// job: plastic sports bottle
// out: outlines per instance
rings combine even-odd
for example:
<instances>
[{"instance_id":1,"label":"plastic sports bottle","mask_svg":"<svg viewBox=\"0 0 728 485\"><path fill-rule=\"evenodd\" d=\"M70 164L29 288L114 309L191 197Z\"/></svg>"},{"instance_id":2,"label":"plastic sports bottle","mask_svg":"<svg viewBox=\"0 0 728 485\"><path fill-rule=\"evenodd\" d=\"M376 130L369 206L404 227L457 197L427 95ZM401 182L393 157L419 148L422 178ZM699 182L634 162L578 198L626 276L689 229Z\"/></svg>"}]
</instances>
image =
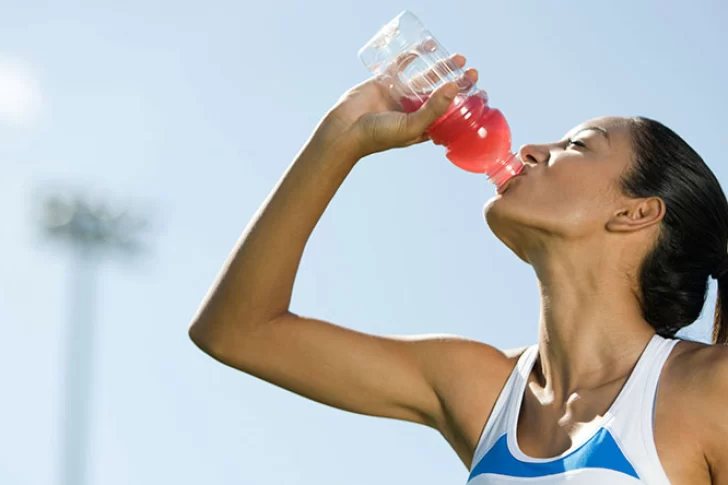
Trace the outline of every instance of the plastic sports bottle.
<instances>
[{"instance_id":1,"label":"plastic sports bottle","mask_svg":"<svg viewBox=\"0 0 728 485\"><path fill-rule=\"evenodd\" d=\"M424 104L435 89L446 82L456 82L461 89L446 113L435 121L426 132L434 142L447 148L446 156L455 165L469 172L486 174L490 182L500 187L524 168L521 160L511 152L511 133L507 122L500 110L489 107L487 94L482 91L465 75L465 71L454 64L450 55L424 26L415 15L408 11L404 11L379 30L359 51L359 57L362 62L388 90L401 109L406 112L415 111Z\"/></svg>"}]
</instances>

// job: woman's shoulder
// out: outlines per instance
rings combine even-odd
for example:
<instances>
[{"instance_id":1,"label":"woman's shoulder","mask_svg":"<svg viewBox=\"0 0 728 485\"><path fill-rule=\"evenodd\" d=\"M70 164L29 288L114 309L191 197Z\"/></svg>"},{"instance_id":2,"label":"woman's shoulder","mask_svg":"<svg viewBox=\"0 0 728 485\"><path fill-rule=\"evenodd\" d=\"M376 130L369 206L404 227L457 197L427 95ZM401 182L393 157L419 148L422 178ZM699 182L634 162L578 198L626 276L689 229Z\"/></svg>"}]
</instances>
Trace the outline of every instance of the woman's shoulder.
<instances>
[{"instance_id":1,"label":"woman's shoulder","mask_svg":"<svg viewBox=\"0 0 728 485\"><path fill-rule=\"evenodd\" d=\"M728 346L709 344L687 340L681 340L668 360L662 375L659 394L663 401L666 414L670 416L673 423L677 422L687 437L696 439L700 446L701 451L710 464L721 462L728 462L728 449L724 446L728 438L728 423L725 412L728 401Z\"/></svg>"},{"instance_id":2,"label":"woman's shoulder","mask_svg":"<svg viewBox=\"0 0 728 485\"><path fill-rule=\"evenodd\" d=\"M702 433L702 430L713 428L718 421L725 421L725 409L728 402L728 347L689 340L680 339L668 359L663 369L658 390L658 406L671 422L679 422L686 433ZM722 439L728 438L728 433Z\"/></svg>"},{"instance_id":3,"label":"woman's shoulder","mask_svg":"<svg viewBox=\"0 0 728 485\"><path fill-rule=\"evenodd\" d=\"M667 361L661 377L677 384L676 388L681 390L681 395L687 393L709 394L717 391L728 390L728 346L710 344L684 339L680 339Z\"/></svg>"},{"instance_id":4,"label":"woman's shoulder","mask_svg":"<svg viewBox=\"0 0 728 485\"><path fill-rule=\"evenodd\" d=\"M673 351L666 365L666 371L673 375L689 380L685 384L704 386L713 377L717 377L717 374L728 372L728 346L711 344L681 338ZM697 375L702 375L702 379L696 379Z\"/></svg>"}]
</instances>

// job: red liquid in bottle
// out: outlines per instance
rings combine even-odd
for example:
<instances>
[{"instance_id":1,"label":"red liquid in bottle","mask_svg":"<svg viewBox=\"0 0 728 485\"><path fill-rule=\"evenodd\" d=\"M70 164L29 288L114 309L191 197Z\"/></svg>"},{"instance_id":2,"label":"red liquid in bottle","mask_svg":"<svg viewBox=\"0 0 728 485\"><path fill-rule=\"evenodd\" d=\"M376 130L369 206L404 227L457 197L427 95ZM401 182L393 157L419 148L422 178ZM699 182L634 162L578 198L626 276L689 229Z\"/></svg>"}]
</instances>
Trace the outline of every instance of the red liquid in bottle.
<instances>
[{"instance_id":1,"label":"red liquid in bottle","mask_svg":"<svg viewBox=\"0 0 728 485\"><path fill-rule=\"evenodd\" d=\"M500 110L489 107L486 94L481 92L468 97L458 95L446 113L437 119L426 131L434 143L445 146L447 150L446 156L455 165L469 172L486 174L499 186L516 174L524 167L521 163L511 163L514 157L511 153L511 135L509 125ZM400 98L400 102L406 113L419 109L429 96Z\"/></svg>"}]
</instances>

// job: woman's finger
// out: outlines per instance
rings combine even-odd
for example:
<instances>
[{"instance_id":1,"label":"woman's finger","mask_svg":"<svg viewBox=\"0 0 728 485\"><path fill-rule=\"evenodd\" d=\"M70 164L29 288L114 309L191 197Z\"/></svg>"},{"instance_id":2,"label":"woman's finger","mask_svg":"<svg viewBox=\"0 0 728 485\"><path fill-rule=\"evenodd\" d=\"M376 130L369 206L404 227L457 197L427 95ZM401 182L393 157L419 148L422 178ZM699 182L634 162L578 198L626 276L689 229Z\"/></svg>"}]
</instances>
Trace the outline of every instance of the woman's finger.
<instances>
[{"instance_id":1,"label":"woman's finger","mask_svg":"<svg viewBox=\"0 0 728 485\"><path fill-rule=\"evenodd\" d=\"M456 83L446 83L435 90L423 106L416 111L407 114L406 122L404 125L404 135L409 139L415 139L424 133L427 129L434 121L445 113L459 91Z\"/></svg>"},{"instance_id":2,"label":"woman's finger","mask_svg":"<svg viewBox=\"0 0 728 485\"><path fill-rule=\"evenodd\" d=\"M407 83L412 90L416 92L421 91L432 91L436 85L443 81L453 81L455 77L455 72L464 67L466 63L466 57L460 54L453 54L449 58L438 61L424 72L415 76L411 79ZM410 52L400 56L392 65L383 76L398 80L400 74L415 60L419 58L419 55Z\"/></svg>"},{"instance_id":3,"label":"woman's finger","mask_svg":"<svg viewBox=\"0 0 728 485\"><path fill-rule=\"evenodd\" d=\"M466 57L460 54L453 54L450 58L439 61L425 72L413 78L409 84L414 91L432 90L438 84L443 81L454 81L456 71L463 68L466 63Z\"/></svg>"},{"instance_id":4,"label":"woman's finger","mask_svg":"<svg viewBox=\"0 0 728 485\"><path fill-rule=\"evenodd\" d=\"M473 84L477 83L479 79L479 73L477 69L473 68L470 68L465 71L465 74Z\"/></svg>"}]
</instances>

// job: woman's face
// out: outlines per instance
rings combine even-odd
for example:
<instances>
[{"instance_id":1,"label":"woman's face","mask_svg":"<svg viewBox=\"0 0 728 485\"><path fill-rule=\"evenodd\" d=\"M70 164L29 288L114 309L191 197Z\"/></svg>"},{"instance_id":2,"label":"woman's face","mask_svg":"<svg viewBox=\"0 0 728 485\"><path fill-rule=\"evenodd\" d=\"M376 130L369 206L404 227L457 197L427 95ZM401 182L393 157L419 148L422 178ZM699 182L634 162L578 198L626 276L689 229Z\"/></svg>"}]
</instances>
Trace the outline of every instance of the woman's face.
<instances>
[{"instance_id":1,"label":"woman's face","mask_svg":"<svg viewBox=\"0 0 728 485\"><path fill-rule=\"evenodd\" d=\"M629 119L606 117L588 121L572 129L559 142L523 145L518 153L527 166L522 174L509 181L502 192L487 203L485 209L485 218L495 235L524 259L530 243L534 243L540 238L554 237L564 239L587 238L605 229L606 223L627 199L620 190L619 182L622 175L629 166L632 156Z\"/></svg>"}]
</instances>

